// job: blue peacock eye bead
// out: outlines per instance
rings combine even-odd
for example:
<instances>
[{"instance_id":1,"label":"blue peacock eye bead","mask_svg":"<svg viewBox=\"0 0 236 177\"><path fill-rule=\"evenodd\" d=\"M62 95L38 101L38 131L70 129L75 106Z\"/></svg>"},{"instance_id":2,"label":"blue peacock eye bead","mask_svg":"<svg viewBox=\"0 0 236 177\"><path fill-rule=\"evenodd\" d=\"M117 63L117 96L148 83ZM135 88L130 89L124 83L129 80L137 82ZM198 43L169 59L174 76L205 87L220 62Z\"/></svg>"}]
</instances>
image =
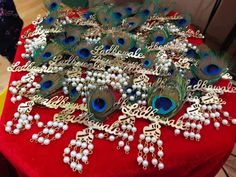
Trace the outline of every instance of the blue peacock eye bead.
<instances>
[{"instance_id":1,"label":"blue peacock eye bead","mask_svg":"<svg viewBox=\"0 0 236 177\"><path fill-rule=\"evenodd\" d=\"M42 56L42 58L48 60L46 59L50 59L52 57L52 53L50 52L45 52Z\"/></svg>"},{"instance_id":2,"label":"blue peacock eye bead","mask_svg":"<svg viewBox=\"0 0 236 177\"><path fill-rule=\"evenodd\" d=\"M52 9L52 11L56 9L58 6L59 5L55 2L53 2L52 4L51 2L50 9L51 11Z\"/></svg>"},{"instance_id":3,"label":"blue peacock eye bead","mask_svg":"<svg viewBox=\"0 0 236 177\"><path fill-rule=\"evenodd\" d=\"M148 59L145 59L143 63L143 66L146 68L150 67L153 63L152 60Z\"/></svg>"},{"instance_id":4,"label":"blue peacock eye bead","mask_svg":"<svg viewBox=\"0 0 236 177\"><path fill-rule=\"evenodd\" d=\"M52 17L48 17L45 22L48 24L49 24L53 23L55 19Z\"/></svg>"},{"instance_id":5,"label":"blue peacock eye bead","mask_svg":"<svg viewBox=\"0 0 236 177\"><path fill-rule=\"evenodd\" d=\"M218 66L214 64L211 64L207 65L204 69L204 73L207 75L211 75L209 76L216 75L217 75L221 73L222 69Z\"/></svg>"},{"instance_id":6,"label":"blue peacock eye bead","mask_svg":"<svg viewBox=\"0 0 236 177\"><path fill-rule=\"evenodd\" d=\"M117 44L121 46L123 46L125 43L125 39L121 38L118 38L117 40Z\"/></svg>"},{"instance_id":7,"label":"blue peacock eye bead","mask_svg":"<svg viewBox=\"0 0 236 177\"><path fill-rule=\"evenodd\" d=\"M195 58L197 57L197 54L195 50L191 49L189 49L186 54L188 57Z\"/></svg>"},{"instance_id":8,"label":"blue peacock eye bead","mask_svg":"<svg viewBox=\"0 0 236 177\"><path fill-rule=\"evenodd\" d=\"M149 16L150 14L150 10L146 9L141 12L144 16Z\"/></svg>"},{"instance_id":9,"label":"blue peacock eye bead","mask_svg":"<svg viewBox=\"0 0 236 177\"><path fill-rule=\"evenodd\" d=\"M171 113L176 107L176 105L175 101L167 97L161 96L155 96L152 100L152 108L154 109L158 109L157 114L164 115Z\"/></svg>"},{"instance_id":10,"label":"blue peacock eye bead","mask_svg":"<svg viewBox=\"0 0 236 177\"><path fill-rule=\"evenodd\" d=\"M68 45L73 44L74 44L75 40L75 37L74 36L71 36L67 37L67 38L63 40L63 43Z\"/></svg>"},{"instance_id":11,"label":"blue peacock eye bead","mask_svg":"<svg viewBox=\"0 0 236 177\"><path fill-rule=\"evenodd\" d=\"M166 40L163 36L156 36L155 41L157 43L161 45L165 44Z\"/></svg>"},{"instance_id":12,"label":"blue peacock eye bead","mask_svg":"<svg viewBox=\"0 0 236 177\"><path fill-rule=\"evenodd\" d=\"M90 56L91 58L91 53L89 49L85 48L81 48L83 49L80 49L76 52L77 54L80 58L85 60L89 58Z\"/></svg>"},{"instance_id":13,"label":"blue peacock eye bead","mask_svg":"<svg viewBox=\"0 0 236 177\"><path fill-rule=\"evenodd\" d=\"M178 22L179 26L184 27L188 24L187 20L183 18L184 19L180 19Z\"/></svg>"},{"instance_id":14,"label":"blue peacock eye bead","mask_svg":"<svg viewBox=\"0 0 236 177\"><path fill-rule=\"evenodd\" d=\"M78 91L76 89L76 87L72 89L70 95L71 93L72 98L73 97L78 95Z\"/></svg>"},{"instance_id":15,"label":"blue peacock eye bead","mask_svg":"<svg viewBox=\"0 0 236 177\"><path fill-rule=\"evenodd\" d=\"M126 7L125 10L128 15L131 15L133 11L131 7Z\"/></svg>"},{"instance_id":16,"label":"blue peacock eye bead","mask_svg":"<svg viewBox=\"0 0 236 177\"><path fill-rule=\"evenodd\" d=\"M107 104L105 100L101 98L97 98L94 100L92 100L92 108L96 111L100 113L104 112L106 110L107 106Z\"/></svg>"},{"instance_id":17,"label":"blue peacock eye bead","mask_svg":"<svg viewBox=\"0 0 236 177\"><path fill-rule=\"evenodd\" d=\"M53 85L53 81L49 80L46 81L41 84L41 90L46 90L52 87Z\"/></svg>"}]
</instances>

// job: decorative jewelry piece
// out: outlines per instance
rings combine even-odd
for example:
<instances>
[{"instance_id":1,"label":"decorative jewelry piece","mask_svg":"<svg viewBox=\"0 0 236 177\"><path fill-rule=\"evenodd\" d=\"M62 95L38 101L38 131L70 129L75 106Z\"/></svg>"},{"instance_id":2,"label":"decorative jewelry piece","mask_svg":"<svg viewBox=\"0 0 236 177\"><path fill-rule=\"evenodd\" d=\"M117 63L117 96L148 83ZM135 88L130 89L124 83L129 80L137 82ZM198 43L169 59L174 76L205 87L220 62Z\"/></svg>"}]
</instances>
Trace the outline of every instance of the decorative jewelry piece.
<instances>
[{"instance_id":1,"label":"decorative jewelry piece","mask_svg":"<svg viewBox=\"0 0 236 177\"><path fill-rule=\"evenodd\" d=\"M35 122L40 130L33 135L30 141L44 145L48 145L61 138L69 128L71 124L83 124L86 128L78 131L75 137L64 150L63 161L74 171L81 172L95 149L93 142L97 139L106 139L112 142L118 140L117 149L123 149L127 155L131 150L130 144L135 142L135 136L139 137L137 144L137 163L146 169L152 166L160 170L164 169L164 143L161 139L161 127L166 126L173 128L175 136L181 134L187 139L200 141L201 137L200 130L211 123L218 130L221 125L228 126L236 123L236 119L229 115L222 107L227 103L220 96L225 93L236 93L236 89L230 83L226 86L219 86L213 85L221 79L231 80L231 76L227 73L228 65L225 59L219 57L204 45L196 46L190 43L190 37L201 41L204 37L199 31L192 28L189 17L177 14L171 15L170 11L158 5L158 0L146 0L142 3L125 3L121 5L106 2L102 5L90 3L92 7L82 11L80 7L73 9L65 8L59 0L47 0L45 4L50 13L44 18L38 17L33 23L35 29L26 31L18 45L24 45L26 51L20 55L27 62L18 61L8 68L10 72L27 72L20 80L11 82L9 90L12 94L11 100L13 104L24 99L25 103L20 103L12 121L7 122L5 128L6 132L17 135L24 130L29 130ZM57 113L47 122L37 114L31 116L31 110L38 106L42 106L48 109L58 109ZM136 135L137 129L136 122L141 119L147 121L148 125L143 127L143 131L140 135ZM183 115L179 117L175 116L186 102L188 106ZM79 0L78 4L84 8L83 2ZM117 119L112 116L116 111Z\"/></svg>"}]
</instances>

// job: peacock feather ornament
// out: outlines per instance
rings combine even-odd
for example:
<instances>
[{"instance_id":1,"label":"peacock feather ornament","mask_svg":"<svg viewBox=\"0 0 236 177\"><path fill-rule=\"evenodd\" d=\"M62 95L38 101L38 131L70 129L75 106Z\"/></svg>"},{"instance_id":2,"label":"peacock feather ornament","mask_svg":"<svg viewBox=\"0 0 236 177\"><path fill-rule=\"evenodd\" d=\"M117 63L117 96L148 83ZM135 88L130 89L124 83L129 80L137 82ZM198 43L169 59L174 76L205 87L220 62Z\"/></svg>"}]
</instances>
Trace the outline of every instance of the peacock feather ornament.
<instances>
[{"instance_id":1,"label":"peacock feather ornament","mask_svg":"<svg viewBox=\"0 0 236 177\"><path fill-rule=\"evenodd\" d=\"M172 127L176 135L182 134L186 139L199 141L201 138L200 129L212 123L217 130L221 125L226 126L236 123L236 119L230 116L228 112L222 110L225 103L219 96L224 93L235 93L236 89L231 85L225 89L211 85L222 79L230 80L228 62L223 58L214 53L204 45L196 46L188 42L189 38L203 39L203 35L190 29L191 18L186 15L171 15L171 9L164 7L163 3L159 4L158 0L150 0L126 2L119 3L114 0L102 0L98 1L82 0L75 1L63 0L46 0L45 5L49 12L45 18L39 18L33 22L34 30L30 33L24 34L19 44L24 43L25 51L22 55L22 60L26 60L27 67L22 66L21 72L28 71L20 80L12 82L9 89L12 94L11 101L15 104L20 101L17 111L6 124L5 129L9 134L18 134L30 129L35 123L40 130L32 136L31 141L43 145L48 145L65 136L71 124L84 124L87 128L78 131L75 137L64 150L62 161L74 171L80 173L89 160L89 156L95 151L93 142L97 139L106 139L112 143L116 140L118 149L123 149L127 155L131 151L130 144L135 142L135 135L137 131L136 122L144 120L150 123L143 128L143 132L139 135L139 143L137 147L137 162L143 169L152 168L164 169L164 161L163 142L161 138L161 127L166 126ZM38 106L59 110L48 123L37 114L32 116L31 111ZM185 114L176 116L180 109L186 109ZM13 65L9 70L18 72ZM22 97L26 97L28 101L22 102Z\"/></svg>"}]
</instances>

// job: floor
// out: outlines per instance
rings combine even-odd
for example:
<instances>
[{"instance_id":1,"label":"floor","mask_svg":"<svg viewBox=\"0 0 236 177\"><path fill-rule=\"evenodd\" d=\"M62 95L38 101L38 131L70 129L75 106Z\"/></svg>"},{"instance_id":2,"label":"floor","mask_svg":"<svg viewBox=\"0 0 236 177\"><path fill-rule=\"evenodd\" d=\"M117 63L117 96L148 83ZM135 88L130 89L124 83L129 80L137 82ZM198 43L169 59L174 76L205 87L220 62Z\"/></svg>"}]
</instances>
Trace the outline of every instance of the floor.
<instances>
[{"instance_id":1,"label":"floor","mask_svg":"<svg viewBox=\"0 0 236 177\"><path fill-rule=\"evenodd\" d=\"M32 20L33 20L39 15L37 14L45 15L46 13L46 11L44 7L42 1L44 0L27 0L29 1L23 0L14 0L15 3L17 8L18 12L23 20L24 22L24 26L26 26L30 24ZM224 168L220 171L216 177L227 177L224 171L224 169L227 173L229 177L236 177L236 145L234 149L235 150L231 153L235 155L231 155L230 157L224 166ZM4 57L0 56L0 77L5 79L0 82L0 91L7 86L9 77L10 74L6 71L6 69L9 65L9 63Z\"/></svg>"}]
</instances>

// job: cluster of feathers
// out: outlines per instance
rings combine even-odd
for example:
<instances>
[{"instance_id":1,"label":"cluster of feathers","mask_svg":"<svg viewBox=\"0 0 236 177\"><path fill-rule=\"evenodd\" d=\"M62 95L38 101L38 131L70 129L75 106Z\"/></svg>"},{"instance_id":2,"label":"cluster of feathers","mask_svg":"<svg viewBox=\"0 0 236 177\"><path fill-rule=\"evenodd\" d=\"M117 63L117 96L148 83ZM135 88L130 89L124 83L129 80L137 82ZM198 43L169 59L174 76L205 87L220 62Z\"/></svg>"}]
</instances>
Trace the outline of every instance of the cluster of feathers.
<instances>
[{"instance_id":1,"label":"cluster of feathers","mask_svg":"<svg viewBox=\"0 0 236 177\"><path fill-rule=\"evenodd\" d=\"M157 0L146 0L142 3L138 2L134 2L117 4L116 2L104 1L76 1L76 3L68 1L63 2L71 7L88 8L85 12L81 12L80 19L94 23L89 26L81 26L74 24L72 20L63 21L64 17L60 13L64 7L61 2L53 0L45 3L50 12L40 25L45 29L51 29L56 28L60 23L61 32L49 34L47 37L47 44L44 48L36 49L31 58L37 66L48 65L56 56L60 55L64 56L62 60L66 60L71 56L76 56L79 61L91 64L95 63L90 61L93 57L92 50L98 46L103 46L105 50L109 50L113 45L118 46L120 50L130 52L135 52L139 47L146 58L141 59L129 58L122 59L122 62L132 62L142 65L144 70L157 70L161 59L157 57L159 50L148 51L147 46L154 44L157 46L164 46L179 37L178 33L172 34L168 29L165 22L150 30L146 30L142 26L146 24L151 18L157 16L166 17L170 10L161 6ZM186 94L186 89L189 84L195 85L200 80L208 80L211 84L220 79L223 74L227 72L227 67L226 62L215 55L205 46L200 49L195 50L187 46L187 50L183 51L177 51L174 55L191 58L190 69L181 69L176 67L173 60L170 62L169 67L163 74L160 70L160 75L151 80L154 82L153 86L144 91L147 96L147 104L155 109L159 109L158 113L165 118L169 118L174 116L185 102ZM82 95L74 85L70 83L66 91L72 102L76 102L82 97L86 97L89 109L98 120L104 120L111 112L115 100L110 86L95 92L88 92ZM41 88L38 94L48 98L56 95L63 87L70 76L67 75L69 70L73 70L73 66L69 67L63 67L63 71L55 74L44 74L40 82ZM187 30L190 23L190 19L184 16L180 19L177 19L169 22L176 26L179 30L183 32ZM135 73L129 73L130 78L127 84L121 88L121 94L131 95L136 93L134 88L131 93L127 93L127 89L132 88L134 78L141 74ZM164 88L154 84L155 80L161 77L168 80ZM110 60L114 60L115 56L104 56L104 61ZM131 104L137 102L136 98L131 100ZM171 56L171 51L164 51ZM86 68L80 68L84 73ZM107 65L107 70L111 67ZM106 105L106 109L102 108ZM98 83L97 88L100 87Z\"/></svg>"}]
</instances>

